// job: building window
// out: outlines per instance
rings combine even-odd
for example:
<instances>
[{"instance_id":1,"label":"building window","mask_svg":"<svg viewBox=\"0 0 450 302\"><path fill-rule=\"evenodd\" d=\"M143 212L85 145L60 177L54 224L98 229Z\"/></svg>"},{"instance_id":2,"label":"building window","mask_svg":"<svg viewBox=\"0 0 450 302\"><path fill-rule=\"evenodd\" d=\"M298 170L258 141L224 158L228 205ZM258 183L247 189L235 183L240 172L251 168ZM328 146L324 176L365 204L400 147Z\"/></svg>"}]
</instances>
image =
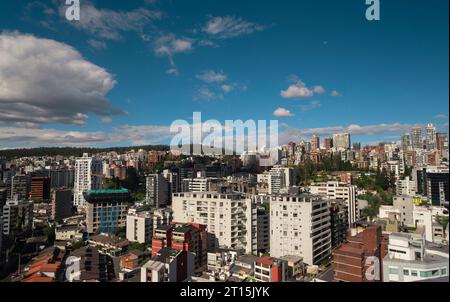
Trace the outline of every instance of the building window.
<instances>
[{"instance_id":1,"label":"building window","mask_svg":"<svg viewBox=\"0 0 450 302\"><path fill-rule=\"evenodd\" d=\"M447 269L446 268L442 268L441 270L441 274L442 276L446 276L447 274Z\"/></svg>"},{"instance_id":2,"label":"building window","mask_svg":"<svg viewBox=\"0 0 450 302\"><path fill-rule=\"evenodd\" d=\"M403 275L405 276L409 276L409 270L405 269L403 271Z\"/></svg>"},{"instance_id":3,"label":"building window","mask_svg":"<svg viewBox=\"0 0 450 302\"><path fill-rule=\"evenodd\" d=\"M397 275L398 273L398 268L391 268L390 266L389 270L389 274L393 274Z\"/></svg>"},{"instance_id":4,"label":"building window","mask_svg":"<svg viewBox=\"0 0 450 302\"><path fill-rule=\"evenodd\" d=\"M413 270L411 272L411 276L417 276L417 271Z\"/></svg>"}]
</instances>

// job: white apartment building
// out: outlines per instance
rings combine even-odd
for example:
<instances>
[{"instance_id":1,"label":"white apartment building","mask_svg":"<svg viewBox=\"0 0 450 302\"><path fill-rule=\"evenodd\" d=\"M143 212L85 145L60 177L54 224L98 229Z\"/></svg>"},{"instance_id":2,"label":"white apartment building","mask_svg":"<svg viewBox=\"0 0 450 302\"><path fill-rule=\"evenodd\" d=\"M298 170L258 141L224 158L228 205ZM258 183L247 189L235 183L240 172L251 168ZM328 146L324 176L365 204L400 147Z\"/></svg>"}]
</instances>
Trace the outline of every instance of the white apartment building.
<instances>
[{"instance_id":1,"label":"white apartment building","mask_svg":"<svg viewBox=\"0 0 450 302\"><path fill-rule=\"evenodd\" d=\"M448 247L439 246L427 243L422 234L402 233L394 233L389 236L388 253L383 260L383 282L411 282L448 277L449 261Z\"/></svg>"},{"instance_id":2,"label":"white apartment building","mask_svg":"<svg viewBox=\"0 0 450 302\"><path fill-rule=\"evenodd\" d=\"M408 176L403 180L398 180L396 184L396 189L397 195L410 196L414 196L416 193L416 182Z\"/></svg>"},{"instance_id":3,"label":"white apartment building","mask_svg":"<svg viewBox=\"0 0 450 302\"><path fill-rule=\"evenodd\" d=\"M331 249L331 229L329 207L329 202L321 196L306 194L300 195L287 195L273 196L270 205L270 256L279 258L289 255L302 256L305 262L310 265L317 264L330 255Z\"/></svg>"},{"instance_id":4,"label":"white apartment building","mask_svg":"<svg viewBox=\"0 0 450 302\"><path fill-rule=\"evenodd\" d=\"M172 222L172 212L164 209L157 209L152 212L148 211L138 211L135 209L129 209L126 220L126 237L128 241L133 242L138 242L142 244L149 243L153 236L154 231L161 225L166 225Z\"/></svg>"},{"instance_id":5,"label":"white apartment building","mask_svg":"<svg viewBox=\"0 0 450 302\"><path fill-rule=\"evenodd\" d=\"M309 188L310 193L316 195L320 195L325 197L329 199L340 200L345 201L348 208L348 213L349 217L348 221L350 226L358 220L360 219L360 211L356 197L356 186L350 185L336 181L329 181L327 182L319 183L311 185Z\"/></svg>"},{"instance_id":6,"label":"white apartment building","mask_svg":"<svg viewBox=\"0 0 450 302\"><path fill-rule=\"evenodd\" d=\"M425 239L430 242L440 243L447 238L442 238L442 234L440 233L437 234L434 232L436 227L438 226L436 222L436 215L443 216L449 216L448 210L444 207L436 206L414 206L413 215L413 219L415 226L420 227L424 227L425 231Z\"/></svg>"},{"instance_id":7,"label":"white apartment building","mask_svg":"<svg viewBox=\"0 0 450 302\"><path fill-rule=\"evenodd\" d=\"M294 169L280 166L274 166L270 171L262 173L257 175L257 179L258 183L267 183L268 187L268 194L278 194L282 189L290 187L295 185L295 173Z\"/></svg>"},{"instance_id":8,"label":"white apartment building","mask_svg":"<svg viewBox=\"0 0 450 302\"><path fill-rule=\"evenodd\" d=\"M126 220L126 237L128 241L133 242L137 242L143 244L150 242L152 237L153 227L153 221L151 213L147 211L137 212L136 209L129 209Z\"/></svg>"},{"instance_id":9,"label":"white apartment building","mask_svg":"<svg viewBox=\"0 0 450 302\"><path fill-rule=\"evenodd\" d=\"M245 249L246 253L256 252L252 249L257 246L257 242L253 242L252 229L256 224L256 207L251 198L239 193L223 194L212 192L186 192L184 193L174 193L172 199L172 206L174 217L174 221L182 223L196 223L206 225L209 233L214 234L217 240L219 246L235 249Z\"/></svg>"},{"instance_id":10,"label":"white apartment building","mask_svg":"<svg viewBox=\"0 0 450 302\"><path fill-rule=\"evenodd\" d=\"M82 207L86 204L83 196L83 191L93 190L97 190L101 189L102 177L102 162L92 157L91 158L86 152L82 157L75 159L74 190L74 205L77 206Z\"/></svg>"}]
</instances>

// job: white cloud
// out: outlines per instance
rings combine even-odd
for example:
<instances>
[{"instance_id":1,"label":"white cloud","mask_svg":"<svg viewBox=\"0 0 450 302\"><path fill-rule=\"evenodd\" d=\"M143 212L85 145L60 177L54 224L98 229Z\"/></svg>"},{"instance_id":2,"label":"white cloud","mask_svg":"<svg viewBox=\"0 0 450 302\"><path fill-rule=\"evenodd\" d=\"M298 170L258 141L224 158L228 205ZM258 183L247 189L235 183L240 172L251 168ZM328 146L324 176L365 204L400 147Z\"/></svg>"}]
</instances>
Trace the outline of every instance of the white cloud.
<instances>
[{"instance_id":1,"label":"white cloud","mask_svg":"<svg viewBox=\"0 0 450 302\"><path fill-rule=\"evenodd\" d=\"M280 137L279 139L280 143L286 143L290 141L297 140L302 137L306 136L317 135L332 135L338 133L349 133L353 135L373 135L378 134L395 132L396 133L400 133L408 131L413 127L419 125L397 123L391 124L386 124L382 123L382 124L359 126L361 125L338 126L318 128L313 128L301 129L284 125L287 127L280 133Z\"/></svg>"},{"instance_id":2,"label":"white cloud","mask_svg":"<svg viewBox=\"0 0 450 302\"><path fill-rule=\"evenodd\" d=\"M289 86L286 90L282 90L280 94L283 98L289 98L298 99L309 98L313 96L314 94L313 90L309 89L302 81L299 81L295 84L293 84Z\"/></svg>"},{"instance_id":3,"label":"white cloud","mask_svg":"<svg viewBox=\"0 0 450 302\"><path fill-rule=\"evenodd\" d=\"M116 83L112 75L102 68L84 59L80 53L69 45L48 39L38 38L32 35L13 33L0 33L0 123L24 123L37 124L54 123L83 125L90 113L102 116L109 116L119 114L125 114L125 112L111 105L106 96Z\"/></svg>"},{"instance_id":4,"label":"white cloud","mask_svg":"<svg viewBox=\"0 0 450 302\"><path fill-rule=\"evenodd\" d=\"M325 91L324 87L323 87L319 85L315 85L313 89L314 93L318 94L322 94L326 92Z\"/></svg>"},{"instance_id":5,"label":"white cloud","mask_svg":"<svg viewBox=\"0 0 450 302\"><path fill-rule=\"evenodd\" d=\"M155 10L149 10L144 8L140 8L130 11L116 11L109 9L99 9L89 2L83 2L80 7L80 21L76 22L69 22L74 26L91 34L93 34L100 38L111 40L120 40L123 33L133 31L141 35L144 27L153 21L161 19L162 15L162 12ZM61 16L64 16L67 6L61 4L60 11Z\"/></svg>"},{"instance_id":6,"label":"white cloud","mask_svg":"<svg viewBox=\"0 0 450 302\"><path fill-rule=\"evenodd\" d=\"M261 25L243 20L244 19L232 16L219 16L217 17L211 17L203 28L202 31L208 34L212 37L220 39L224 39L237 37L242 35L251 34L254 32L261 31L265 29L265 27Z\"/></svg>"},{"instance_id":7,"label":"white cloud","mask_svg":"<svg viewBox=\"0 0 450 302\"><path fill-rule=\"evenodd\" d=\"M448 115L444 114L438 114L434 116L434 119L448 119Z\"/></svg>"},{"instance_id":8,"label":"white cloud","mask_svg":"<svg viewBox=\"0 0 450 302\"><path fill-rule=\"evenodd\" d=\"M113 120L112 119L111 117L105 117L101 118L101 123L104 124L111 124Z\"/></svg>"},{"instance_id":9,"label":"white cloud","mask_svg":"<svg viewBox=\"0 0 450 302\"><path fill-rule=\"evenodd\" d=\"M310 103L306 105L302 105L301 108L301 109L303 112L311 110L316 108L321 107L321 105L320 101L310 101L312 102L308 102Z\"/></svg>"},{"instance_id":10,"label":"white cloud","mask_svg":"<svg viewBox=\"0 0 450 302\"><path fill-rule=\"evenodd\" d=\"M179 75L179 71L175 63L173 56L178 53L185 53L189 52L193 50L193 40L185 38L178 38L173 34L164 35L159 37L154 43L154 48L153 50L156 55L160 56L164 56L168 57L169 61L170 67L166 72L166 74L177 76Z\"/></svg>"},{"instance_id":11,"label":"white cloud","mask_svg":"<svg viewBox=\"0 0 450 302\"><path fill-rule=\"evenodd\" d=\"M177 53L183 53L191 51L193 49L193 45L192 40L184 38L178 38L173 34L164 35L159 37L155 42L154 50L155 54L160 55L167 56L171 56Z\"/></svg>"},{"instance_id":12,"label":"white cloud","mask_svg":"<svg viewBox=\"0 0 450 302\"><path fill-rule=\"evenodd\" d=\"M107 44L105 42L93 39L89 39L88 42L89 45L93 48L98 50L102 50L107 49Z\"/></svg>"},{"instance_id":13,"label":"white cloud","mask_svg":"<svg viewBox=\"0 0 450 302\"><path fill-rule=\"evenodd\" d=\"M225 93L229 93L234 90L234 86L233 85L225 84L221 86L222 91Z\"/></svg>"},{"instance_id":14,"label":"white cloud","mask_svg":"<svg viewBox=\"0 0 450 302\"><path fill-rule=\"evenodd\" d=\"M338 91L334 90L330 93L330 96L335 97L342 96Z\"/></svg>"},{"instance_id":15,"label":"white cloud","mask_svg":"<svg viewBox=\"0 0 450 302\"><path fill-rule=\"evenodd\" d=\"M288 110L284 108L277 108L273 113L274 116L277 117L281 118L284 117L291 117L295 115Z\"/></svg>"},{"instance_id":16,"label":"white cloud","mask_svg":"<svg viewBox=\"0 0 450 302\"><path fill-rule=\"evenodd\" d=\"M223 94L222 93L218 93L212 90L212 89L205 85L203 85L198 89L197 93L194 97L194 100L202 100L211 101L219 99L219 100L223 100L224 98Z\"/></svg>"},{"instance_id":17,"label":"white cloud","mask_svg":"<svg viewBox=\"0 0 450 302\"><path fill-rule=\"evenodd\" d=\"M223 82L227 80L227 76L221 71L222 72L216 72L212 70L207 70L203 71L195 77L207 83L219 83Z\"/></svg>"}]
</instances>

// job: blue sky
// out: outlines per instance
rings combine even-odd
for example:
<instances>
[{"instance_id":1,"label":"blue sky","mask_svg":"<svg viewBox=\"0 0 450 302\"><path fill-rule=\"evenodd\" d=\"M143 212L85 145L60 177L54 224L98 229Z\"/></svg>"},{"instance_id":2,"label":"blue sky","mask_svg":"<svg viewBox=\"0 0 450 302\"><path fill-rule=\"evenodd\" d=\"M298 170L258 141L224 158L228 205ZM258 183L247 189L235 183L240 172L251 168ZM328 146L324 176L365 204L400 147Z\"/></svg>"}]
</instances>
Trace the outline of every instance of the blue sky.
<instances>
[{"instance_id":1,"label":"blue sky","mask_svg":"<svg viewBox=\"0 0 450 302\"><path fill-rule=\"evenodd\" d=\"M6 87L0 92L0 148L49 145L126 145L170 142L168 127L175 119L189 119L194 111L202 112L203 119L279 120L285 133L284 139L300 140L314 134L327 137L336 132L352 132L354 142L397 141L399 134L414 125L436 124L439 131L448 132L448 0L381 0L381 21L370 22L365 19L366 4L363 0L278 1L230 0L225 1L173 0L81 1L81 21L71 23L64 18L64 0L32 1L0 1L0 24L3 40L0 50L6 59L1 63L0 78ZM58 55L71 47L75 53L68 52L67 59ZM76 86L70 94L61 87ZM73 60L84 67L73 69ZM60 42L49 48L49 40ZM61 76L45 77L59 71ZM16 53L14 49L27 49L22 53ZM33 121L26 121L26 116L33 116ZM17 95L11 91L24 89Z\"/></svg>"}]
</instances>

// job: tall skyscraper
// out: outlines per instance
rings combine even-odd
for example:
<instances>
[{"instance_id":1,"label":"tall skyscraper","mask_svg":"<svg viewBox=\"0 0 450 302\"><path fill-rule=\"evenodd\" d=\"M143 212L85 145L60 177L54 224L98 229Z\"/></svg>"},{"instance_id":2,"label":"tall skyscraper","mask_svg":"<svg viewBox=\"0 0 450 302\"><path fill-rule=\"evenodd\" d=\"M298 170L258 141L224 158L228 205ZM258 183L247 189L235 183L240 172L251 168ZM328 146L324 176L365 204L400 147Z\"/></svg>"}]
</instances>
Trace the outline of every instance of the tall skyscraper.
<instances>
[{"instance_id":1,"label":"tall skyscraper","mask_svg":"<svg viewBox=\"0 0 450 302\"><path fill-rule=\"evenodd\" d=\"M153 206L159 207L164 206L168 203L169 197L169 184L162 174L153 174L147 176L146 181L146 199L149 204Z\"/></svg>"},{"instance_id":2,"label":"tall skyscraper","mask_svg":"<svg viewBox=\"0 0 450 302\"><path fill-rule=\"evenodd\" d=\"M409 150L412 144L411 139L411 134L409 133L404 133L401 137L402 150L405 151Z\"/></svg>"},{"instance_id":3,"label":"tall skyscraper","mask_svg":"<svg viewBox=\"0 0 450 302\"><path fill-rule=\"evenodd\" d=\"M333 142L332 138L324 138L324 147L326 150L330 150L333 146Z\"/></svg>"},{"instance_id":4,"label":"tall skyscraper","mask_svg":"<svg viewBox=\"0 0 450 302\"><path fill-rule=\"evenodd\" d=\"M351 139L350 134L346 133L340 133L342 134L337 134L333 135L333 147L337 148L338 149L350 149L351 143Z\"/></svg>"},{"instance_id":5,"label":"tall skyscraper","mask_svg":"<svg viewBox=\"0 0 450 302\"><path fill-rule=\"evenodd\" d=\"M412 147L415 149L421 149L423 148L422 141L422 128L420 127L414 127L411 132L412 134Z\"/></svg>"},{"instance_id":6,"label":"tall skyscraper","mask_svg":"<svg viewBox=\"0 0 450 302\"><path fill-rule=\"evenodd\" d=\"M436 136L436 146L440 153L441 157L449 159L448 158L448 150L449 152L448 145L448 134L446 133L437 133Z\"/></svg>"},{"instance_id":7,"label":"tall skyscraper","mask_svg":"<svg viewBox=\"0 0 450 302\"><path fill-rule=\"evenodd\" d=\"M76 159L75 168L74 193L74 206L84 206L84 201L83 192L90 190L98 190L101 188L102 178L102 162L92 157L91 158L86 152L82 157Z\"/></svg>"},{"instance_id":8,"label":"tall skyscraper","mask_svg":"<svg viewBox=\"0 0 450 302\"><path fill-rule=\"evenodd\" d=\"M320 150L320 137L319 137L315 135L314 135L311 140L311 150L312 152L316 152L319 148Z\"/></svg>"},{"instance_id":9,"label":"tall skyscraper","mask_svg":"<svg viewBox=\"0 0 450 302\"><path fill-rule=\"evenodd\" d=\"M426 144L427 150L432 150L436 149L436 127L432 124L428 124L426 128Z\"/></svg>"}]
</instances>

